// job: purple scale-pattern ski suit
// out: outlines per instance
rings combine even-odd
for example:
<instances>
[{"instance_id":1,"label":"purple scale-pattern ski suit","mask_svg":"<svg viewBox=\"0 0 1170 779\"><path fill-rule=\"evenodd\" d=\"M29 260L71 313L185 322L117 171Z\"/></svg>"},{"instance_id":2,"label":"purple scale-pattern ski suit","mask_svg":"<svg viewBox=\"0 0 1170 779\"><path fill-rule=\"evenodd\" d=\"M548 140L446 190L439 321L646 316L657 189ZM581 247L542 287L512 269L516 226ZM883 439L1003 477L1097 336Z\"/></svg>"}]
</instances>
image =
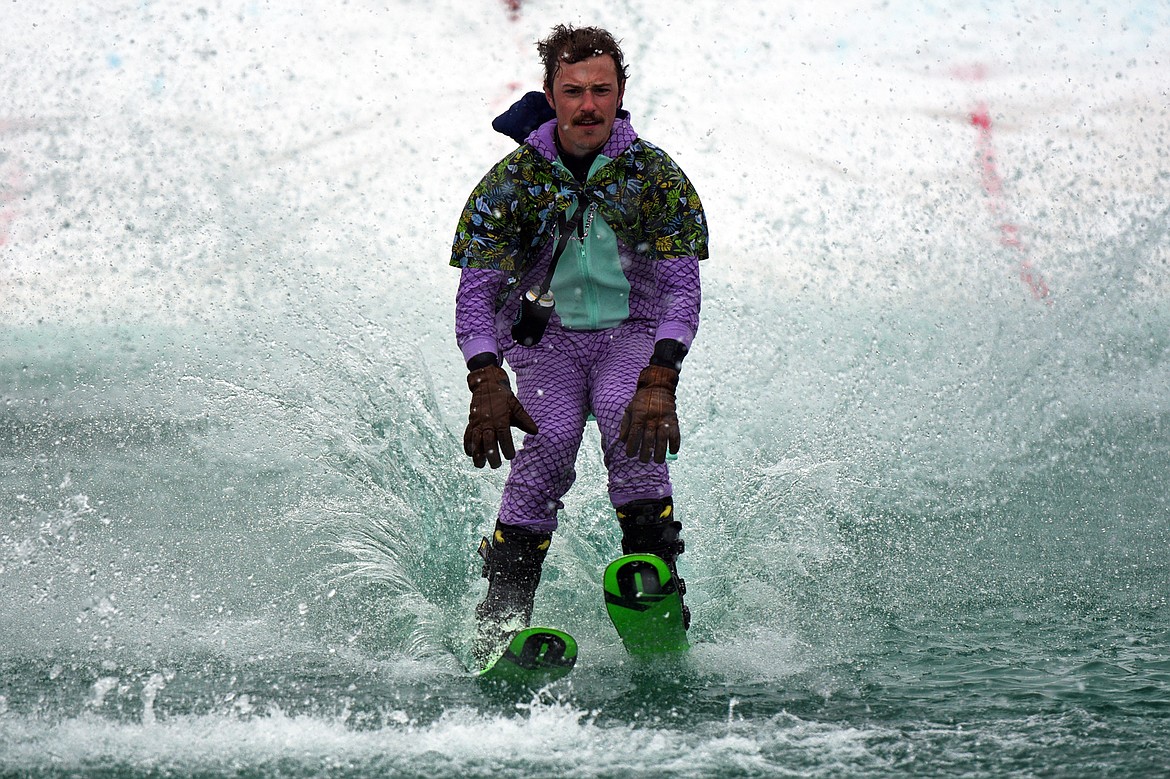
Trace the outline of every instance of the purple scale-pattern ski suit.
<instances>
[{"instance_id":1,"label":"purple scale-pattern ski suit","mask_svg":"<svg viewBox=\"0 0 1170 779\"><path fill-rule=\"evenodd\" d=\"M608 476L608 492L614 507L635 500L666 497L673 494L667 465L628 458L617 436L625 409L634 395L639 371L648 364L656 341L669 337L689 347L697 330L701 298L697 257L651 260L619 241L619 256L630 287L629 318L617 327L591 331L563 328L555 312L541 342L529 348L514 344L509 333L519 307L520 293L542 280L552 256L551 241L517 283L509 271L463 267L456 302L456 337L465 359L488 351L503 356L516 377L516 396L537 424L539 433L525 436L506 479L499 516L502 524L523 526L538 532L555 531L561 500L576 479L575 463L589 413L597 418ZM627 122L619 119L602 155L615 158L637 137ZM536 130L527 142L550 160L555 160L555 120ZM515 289L497 309L502 290Z\"/></svg>"}]
</instances>

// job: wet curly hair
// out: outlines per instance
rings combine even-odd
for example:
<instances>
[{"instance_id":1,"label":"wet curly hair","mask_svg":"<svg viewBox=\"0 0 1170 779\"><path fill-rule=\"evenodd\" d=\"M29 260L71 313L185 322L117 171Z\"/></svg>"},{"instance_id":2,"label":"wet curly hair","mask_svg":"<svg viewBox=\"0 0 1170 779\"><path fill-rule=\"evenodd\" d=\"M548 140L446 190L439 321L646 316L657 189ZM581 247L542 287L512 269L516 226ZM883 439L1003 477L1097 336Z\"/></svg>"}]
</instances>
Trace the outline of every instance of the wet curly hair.
<instances>
[{"instance_id":1,"label":"wet curly hair","mask_svg":"<svg viewBox=\"0 0 1170 779\"><path fill-rule=\"evenodd\" d=\"M536 44L544 66L545 74L544 86L551 91L557 70L563 64L573 64L600 55L608 55L613 59L617 75L619 89L623 86L629 74L620 45L608 31L595 27L576 28L571 25L556 25L548 37Z\"/></svg>"}]
</instances>

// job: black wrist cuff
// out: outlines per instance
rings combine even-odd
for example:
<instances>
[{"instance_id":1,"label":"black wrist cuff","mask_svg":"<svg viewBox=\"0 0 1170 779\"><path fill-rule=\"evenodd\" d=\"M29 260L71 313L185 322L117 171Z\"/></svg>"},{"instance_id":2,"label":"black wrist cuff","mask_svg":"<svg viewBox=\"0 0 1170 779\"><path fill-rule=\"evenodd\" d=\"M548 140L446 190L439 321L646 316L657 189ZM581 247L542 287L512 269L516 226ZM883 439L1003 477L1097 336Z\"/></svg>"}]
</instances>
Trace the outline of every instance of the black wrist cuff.
<instances>
[{"instance_id":1,"label":"black wrist cuff","mask_svg":"<svg viewBox=\"0 0 1170 779\"><path fill-rule=\"evenodd\" d=\"M654 352L649 363L653 365L671 368L677 371L681 371L682 363L689 350L682 342L668 338L656 341Z\"/></svg>"},{"instance_id":2,"label":"black wrist cuff","mask_svg":"<svg viewBox=\"0 0 1170 779\"><path fill-rule=\"evenodd\" d=\"M489 352L484 352L471 357L466 363L468 370L473 371L485 367L493 365L498 366L499 364L496 354Z\"/></svg>"}]
</instances>

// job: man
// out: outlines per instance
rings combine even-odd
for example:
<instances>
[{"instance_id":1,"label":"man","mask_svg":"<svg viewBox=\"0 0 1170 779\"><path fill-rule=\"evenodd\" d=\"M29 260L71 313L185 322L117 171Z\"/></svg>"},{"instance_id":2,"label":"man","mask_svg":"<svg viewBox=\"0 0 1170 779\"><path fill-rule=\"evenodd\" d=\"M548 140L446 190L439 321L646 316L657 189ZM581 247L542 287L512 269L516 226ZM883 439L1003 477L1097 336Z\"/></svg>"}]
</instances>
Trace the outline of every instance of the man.
<instances>
[{"instance_id":1,"label":"man","mask_svg":"<svg viewBox=\"0 0 1170 779\"><path fill-rule=\"evenodd\" d=\"M512 461L492 539L480 545L489 592L477 609L479 627L473 653L483 664L530 620L535 593L563 497L575 479L574 464L589 414L597 418L608 476L608 488L623 534L622 551L658 554L677 577L676 559L683 550L680 521L675 520L666 454L678 452L680 439L674 399L681 365L697 329L700 300L698 261L708 256L706 223L700 200L680 168L661 150L638 137L621 107L628 73L619 44L604 29L558 26L538 47L545 69L544 96L551 118L528 133L515 135L521 146L495 166L474 189L461 215L450 264L463 269L456 301L456 337L468 366L471 406L464 444L476 467ZM532 118L532 93L496 123ZM501 356L516 374L516 394L511 389ZM510 427L527 433L517 453Z\"/></svg>"}]
</instances>

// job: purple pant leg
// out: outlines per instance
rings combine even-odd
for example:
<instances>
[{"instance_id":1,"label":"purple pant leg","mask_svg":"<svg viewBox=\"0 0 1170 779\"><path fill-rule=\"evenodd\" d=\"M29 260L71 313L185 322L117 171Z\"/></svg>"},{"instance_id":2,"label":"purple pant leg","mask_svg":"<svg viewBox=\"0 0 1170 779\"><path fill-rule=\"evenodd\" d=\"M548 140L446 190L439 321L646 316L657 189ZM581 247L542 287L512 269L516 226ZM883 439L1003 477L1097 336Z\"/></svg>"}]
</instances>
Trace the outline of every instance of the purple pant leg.
<instances>
[{"instance_id":1,"label":"purple pant leg","mask_svg":"<svg viewBox=\"0 0 1170 779\"><path fill-rule=\"evenodd\" d=\"M621 421L636 389L637 379L641 369L647 366L654 347L654 332L647 326L630 323L616 329L602 345L591 371L591 405L599 427L605 462L608 472L608 491L615 508L634 500L663 498L673 494L666 464L644 463L626 456L626 445L618 439Z\"/></svg>"},{"instance_id":2,"label":"purple pant leg","mask_svg":"<svg viewBox=\"0 0 1170 779\"><path fill-rule=\"evenodd\" d=\"M557 511L564 506L560 500L576 479L575 462L584 431L587 409L585 371L576 357L571 343L551 326L541 343L531 348L513 347L506 352L506 360L516 375L517 397L537 425L539 432L535 435L525 435L522 446L513 459L504 488L499 518L503 524L519 525L538 532L553 532L557 525Z\"/></svg>"}]
</instances>

